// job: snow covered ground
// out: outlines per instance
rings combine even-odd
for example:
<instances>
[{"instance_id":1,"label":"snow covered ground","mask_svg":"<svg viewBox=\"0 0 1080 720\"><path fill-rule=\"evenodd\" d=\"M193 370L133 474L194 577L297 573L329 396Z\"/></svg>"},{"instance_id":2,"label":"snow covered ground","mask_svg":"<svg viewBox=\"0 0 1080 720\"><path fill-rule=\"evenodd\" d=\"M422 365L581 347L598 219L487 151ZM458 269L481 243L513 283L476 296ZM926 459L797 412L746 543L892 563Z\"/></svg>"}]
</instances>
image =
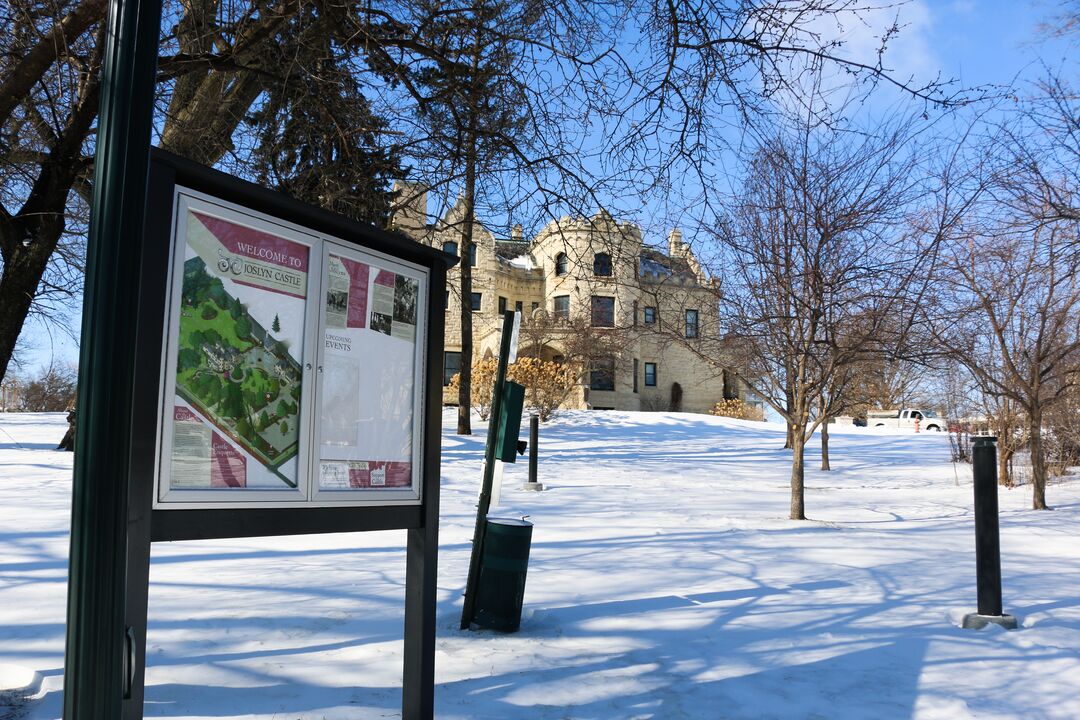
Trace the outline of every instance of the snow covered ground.
<instances>
[{"instance_id":1,"label":"snow covered ground","mask_svg":"<svg viewBox=\"0 0 1080 720\"><path fill-rule=\"evenodd\" d=\"M1050 487L1051 512L1030 512L1030 488L1000 492L1005 610L1023 618L1021 630L961 630L954 623L976 605L970 467L951 465L946 436L897 434L853 428L833 433L833 473L808 472L807 522L788 521L788 463L780 427L686 414L570 413L541 429L541 493L518 492L526 464L508 468L501 515L529 515L535 526L522 629L516 635L458 631L484 433L466 439L445 432L435 715L448 719L805 718L1076 719L1080 711L1080 478ZM403 532L156 544L151 578L146 715L151 718L399 718L404 568ZM64 431L63 416L0 415L0 688L25 687L26 703L0 697L0 718L55 719L60 715L71 455L51 450Z\"/></svg>"}]
</instances>

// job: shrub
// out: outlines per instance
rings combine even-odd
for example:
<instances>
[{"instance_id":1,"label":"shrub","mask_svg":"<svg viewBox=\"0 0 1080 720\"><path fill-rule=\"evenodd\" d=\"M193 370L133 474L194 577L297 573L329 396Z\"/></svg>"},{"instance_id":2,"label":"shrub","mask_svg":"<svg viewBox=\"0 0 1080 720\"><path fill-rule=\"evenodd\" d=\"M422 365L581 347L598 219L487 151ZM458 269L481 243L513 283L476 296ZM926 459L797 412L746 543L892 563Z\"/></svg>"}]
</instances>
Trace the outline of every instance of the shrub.
<instances>
[{"instance_id":1,"label":"shrub","mask_svg":"<svg viewBox=\"0 0 1080 720\"><path fill-rule=\"evenodd\" d=\"M554 416L558 408L579 384L578 374L570 365L526 357L522 358L507 368L507 378L526 387L525 408L536 413L543 422ZM499 362L494 357L473 362L470 398L472 407L485 422L490 416L494 386ZM455 394L459 389L460 375L454 375L448 387Z\"/></svg>"},{"instance_id":2,"label":"shrub","mask_svg":"<svg viewBox=\"0 0 1080 720\"><path fill-rule=\"evenodd\" d=\"M528 357L520 359L508 368L508 377L526 387L526 407L537 414L541 421L546 421L555 415L558 408L579 384L578 374L572 367L566 364Z\"/></svg>"},{"instance_id":3,"label":"shrub","mask_svg":"<svg viewBox=\"0 0 1080 720\"><path fill-rule=\"evenodd\" d=\"M736 419L760 421L764 421L764 414L761 408L747 404L742 400L737 398L723 400L715 404L714 408L710 412L711 415Z\"/></svg>"},{"instance_id":4,"label":"shrub","mask_svg":"<svg viewBox=\"0 0 1080 720\"><path fill-rule=\"evenodd\" d=\"M492 358L473 361L470 394L470 402L472 409L478 413L482 420L488 420L490 415L493 389L498 366L497 360ZM460 387L460 374L455 374L452 378L448 387L456 396Z\"/></svg>"}]
</instances>

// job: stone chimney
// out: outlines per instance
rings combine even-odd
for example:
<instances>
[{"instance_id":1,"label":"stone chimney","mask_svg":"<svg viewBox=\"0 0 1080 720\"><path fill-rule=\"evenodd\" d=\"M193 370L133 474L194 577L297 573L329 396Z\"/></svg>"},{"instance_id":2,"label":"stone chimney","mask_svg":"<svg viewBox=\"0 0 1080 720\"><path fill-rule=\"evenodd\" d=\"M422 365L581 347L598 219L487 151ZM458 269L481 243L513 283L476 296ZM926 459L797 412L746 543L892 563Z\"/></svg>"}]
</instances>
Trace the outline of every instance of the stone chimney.
<instances>
[{"instance_id":1,"label":"stone chimney","mask_svg":"<svg viewBox=\"0 0 1080 720\"><path fill-rule=\"evenodd\" d=\"M684 243L681 231L677 227L670 232L668 240L669 248L669 257L684 260L688 265L695 278L698 283L705 283L707 278L698 260L689 245Z\"/></svg>"},{"instance_id":2,"label":"stone chimney","mask_svg":"<svg viewBox=\"0 0 1080 720\"><path fill-rule=\"evenodd\" d=\"M670 232L668 240L669 248L669 256L673 258L680 258L684 256L684 249L685 247L682 240L682 233L677 227Z\"/></svg>"}]
</instances>

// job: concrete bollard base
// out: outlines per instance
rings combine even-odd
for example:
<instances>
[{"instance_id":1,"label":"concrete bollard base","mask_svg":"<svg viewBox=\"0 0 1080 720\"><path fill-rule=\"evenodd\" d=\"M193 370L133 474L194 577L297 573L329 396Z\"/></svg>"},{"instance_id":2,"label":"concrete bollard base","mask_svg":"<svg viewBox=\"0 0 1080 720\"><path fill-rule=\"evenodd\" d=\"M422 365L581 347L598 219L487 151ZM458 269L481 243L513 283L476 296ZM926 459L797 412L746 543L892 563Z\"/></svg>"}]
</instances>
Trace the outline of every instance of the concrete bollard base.
<instances>
[{"instance_id":1,"label":"concrete bollard base","mask_svg":"<svg viewBox=\"0 0 1080 720\"><path fill-rule=\"evenodd\" d=\"M998 625L1006 629L1010 630L1018 628L1018 620L1015 616L1004 614L999 616L987 615L983 615L976 613L969 613L964 616L962 623L962 628L967 629L981 629L990 624Z\"/></svg>"}]
</instances>

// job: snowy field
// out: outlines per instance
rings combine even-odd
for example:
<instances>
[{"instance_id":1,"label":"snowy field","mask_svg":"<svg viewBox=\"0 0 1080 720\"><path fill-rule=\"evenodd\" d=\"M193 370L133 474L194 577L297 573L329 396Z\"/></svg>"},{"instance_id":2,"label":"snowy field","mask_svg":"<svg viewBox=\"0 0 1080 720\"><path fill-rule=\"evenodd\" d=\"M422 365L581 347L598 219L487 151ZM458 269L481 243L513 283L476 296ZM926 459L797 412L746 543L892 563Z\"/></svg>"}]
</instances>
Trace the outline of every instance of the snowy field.
<instances>
[{"instance_id":1,"label":"snowy field","mask_svg":"<svg viewBox=\"0 0 1080 720\"><path fill-rule=\"evenodd\" d=\"M976 605L970 466L952 466L944 434L900 435L854 428L833 433L833 472L808 471L807 522L788 521L788 463L780 427L689 414L571 413L541 429L541 493L519 492L527 465L508 467L501 515L530 516L535 526L522 629L514 635L458 630L484 433L465 439L445 432L438 619L436 717L456 720L685 718L1080 719L1080 478L1049 487L1050 512L1030 512L1030 488L1000 492L1005 610L1022 618L1020 630L960 630L955 622ZM151 575L146 716L171 718L350 719L399 717L404 569L403 532L156 544ZM0 688L24 687L25 702L0 695L0 718L58 719L61 705L71 455L51 450L64 432L63 415L0 415ZM807 463L816 468L816 445Z\"/></svg>"}]
</instances>

